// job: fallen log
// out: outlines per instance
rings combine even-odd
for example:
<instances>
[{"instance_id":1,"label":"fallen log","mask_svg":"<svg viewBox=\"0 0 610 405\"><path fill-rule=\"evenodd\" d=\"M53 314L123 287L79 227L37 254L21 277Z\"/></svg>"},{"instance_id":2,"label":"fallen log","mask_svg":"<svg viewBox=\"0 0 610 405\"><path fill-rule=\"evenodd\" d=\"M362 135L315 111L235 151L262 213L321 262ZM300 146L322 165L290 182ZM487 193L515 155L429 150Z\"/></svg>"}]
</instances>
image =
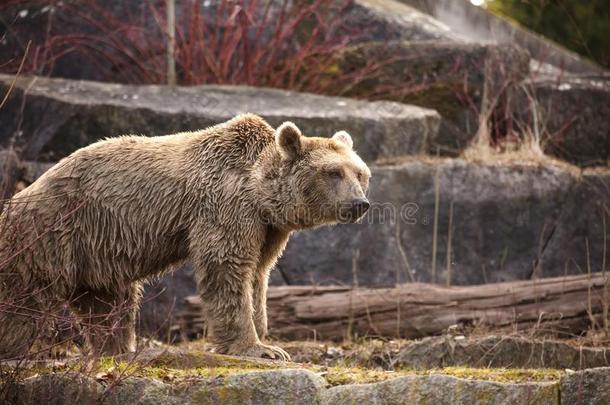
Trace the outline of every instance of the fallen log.
<instances>
[{"instance_id":1,"label":"fallen log","mask_svg":"<svg viewBox=\"0 0 610 405\"><path fill-rule=\"evenodd\" d=\"M579 334L595 323L601 325L604 306L608 307L610 296L608 277L596 274L468 286L444 287L432 284L414 283L400 285L394 288L355 288L336 286L292 286L270 287L268 293L268 311L270 335L284 339L315 339L338 340L351 336L373 336L413 338L442 334L455 325L462 326L487 326L493 328L511 327L516 329L545 328L564 333ZM187 310L177 315L178 323L173 327L187 338L200 337L204 330L205 321L201 311L201 299L197 296L186 297Z\"/></svg>"}]
</instances>

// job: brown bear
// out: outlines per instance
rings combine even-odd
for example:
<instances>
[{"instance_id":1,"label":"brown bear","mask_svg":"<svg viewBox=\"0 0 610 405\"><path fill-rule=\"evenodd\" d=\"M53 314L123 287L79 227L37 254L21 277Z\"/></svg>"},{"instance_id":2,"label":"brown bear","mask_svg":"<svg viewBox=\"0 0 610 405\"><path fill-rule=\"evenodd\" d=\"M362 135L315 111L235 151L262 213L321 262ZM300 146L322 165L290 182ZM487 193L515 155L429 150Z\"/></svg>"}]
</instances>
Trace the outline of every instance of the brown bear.
<instances>
[{"instance_id":1,"label":"brown bear","mask_svg":"<svg viewBox=\"0 0 610 405\"><path fill-rule=\"evenodd\" d=\"M342 130L330 138L304 137L293 123L286 122L275 130L259 116L247 114L204 130L157 137L125 136L103 140L75 152L58 163L30 186L13 197L0 218L0 304L9 309L1 311L0 358L28 351L31 338L43 336L46 332L40 330L40 316L67 304L83 324L91 327L86 339L98 354L113 354L135 350L135 322L143 282L171 270L186 260L193 264L210 334L219 353L289 359L282 349L260 342L267 332L266 293L269 274L292 232L325 224L357 221L370 206L366 196L370 174L368 167L353 150L351 136Z\"/></svg>"}]
</instances>

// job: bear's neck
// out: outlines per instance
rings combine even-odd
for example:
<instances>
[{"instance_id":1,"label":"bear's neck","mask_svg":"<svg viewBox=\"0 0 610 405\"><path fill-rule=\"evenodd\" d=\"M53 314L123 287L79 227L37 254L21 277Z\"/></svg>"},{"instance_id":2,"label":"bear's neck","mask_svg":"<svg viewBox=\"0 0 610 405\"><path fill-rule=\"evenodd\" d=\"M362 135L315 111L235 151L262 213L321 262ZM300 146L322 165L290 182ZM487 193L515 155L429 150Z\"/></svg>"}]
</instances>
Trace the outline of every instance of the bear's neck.
<instances>
[{"instance_id":1,"label":"bear's neck","mask_svg":"<svg viewBox=\"0 0 610 405\"><path fill-rule=\"evenodd\" d=\"M298 219L297 213L293 204L294 198L291 193L290 185L288 185L282 175L282 169L286 167L275 144L273 142L262 151L253 167L252 178L252 190L256 190L256 194L258 208L263 222L277 229L289 232L303 228Z\"/></svg>"}]
</instances>

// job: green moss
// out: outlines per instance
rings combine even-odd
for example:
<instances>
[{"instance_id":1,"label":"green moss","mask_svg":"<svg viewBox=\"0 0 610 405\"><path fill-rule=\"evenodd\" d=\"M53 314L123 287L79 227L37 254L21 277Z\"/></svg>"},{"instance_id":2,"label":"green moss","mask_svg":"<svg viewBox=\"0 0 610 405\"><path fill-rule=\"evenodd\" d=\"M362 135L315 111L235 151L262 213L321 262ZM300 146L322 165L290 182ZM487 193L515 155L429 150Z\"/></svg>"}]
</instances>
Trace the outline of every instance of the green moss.
<instances>
[{"instance_id":1,"label":"green moss","mask_svg":"<svg viewBox=\"0 0 610 405\"><path fill-rule=\"evenodd\" d=\"M345 365L328 367L315 365L302 365L302 367L323 376L331 386L351 384L373 383L407 375L431 375L435 374L448 375L463 379L483 380L507 383L550 381L557 381L563 376L564 371L555 369L521 369L450 367L427 370L401 369L390 371L377 368L367 368ZM136 363L123 361L118 362L111 358L102 358L99 362L93 374L114 372L125 375L153 378L168 382L177 382L190 378L218 378L238 374L284 368L284 365L262 364L245 360L231 358L223 364L185 368L169 366L164 364L148 365L143 366ZM40 374L53 372L53 368L33 368L27 370L27 375Z\"/></svg>"},{"instance_id":2,"label":"green moss","mask_svg":"<svg viewBox=\"0 0 610 405\"><path fill-rule=\"evenodd\" d=\"M492 381L508 383L510 382L514 383L536 381L554 381L559 380L564 373L560 370L552 369L518 369L451 367L427 370L401 369L393 371L388 371L380 369L370 369L355 367L328 367L324 372L324 376L330 385L339 385L363 383L374 383L405 375L430 375L435 374L448 375L464 379L471 379Z\"/></svg>"},{"instance_id":3,"label":"green moss","mask_svg":"<svg viewBox=\"0 0 610 405\"><path fill-rule=\"evenodd\" d=\"M421 371L416 372L419 374L429 375L434 374L440 374L449 375L464 379L486 380L500 382L511 382L515 383L533 381L550 381L559 380L564 373L562 370L552 369L518 369L496 368L480 368L458 367L446 367L446 368Z\"/></svg>"},{"instance_id":4,"label":"green moss","mask_svg":"<svg viewBox=\"0 0 610 405\"><path fill-rule=\"evenodd\" d=\"M323 375L329 384L334 386L350 384L373 383L387 380L398 376L413 373L400 371L398 372L388 371L380 369L368 369L357 367L329 367L324 371Z\"/></svg>"},{"instance_id":5,"label":"green moss","mask_svg":"<svg viewBox=\"0 0 610 405\"><path fill-rule=\"evenodd\" d=\"M159 355L146 364L155 367L166 367L182 369L205 368L220 368L263 369L272 369L278 367L277 363L263 360L240 358L216 354L199 350L190 350L187 352L174 353L170 352Z\"/></svg>"},{"instance_id":6,"label":"green moss","mask_svg":"<svg viewBox=\"0 0 610 405\"><path fill-rule=\"evenodd\" d=\"M64 367L77 371L86 369L88 375L95 376L101 373L118 374L123 377L136 376L156 379L169 383L177 383L194 378L220 378L233 375L268 370L281 369L286 367L307 369L324 377L333 386L346 384L373 383L407 375L428 375L437 374L454 376L463 379L471 379L504 382L557 381L562 377L564 371L551 369L518 369L451 367L427 370L418 370L406 368L389 371L375 366L378 361L368 359L374 358L377 352L391 350L403 343L366 340L362 341L344 342L340 348L345 351L345 356L329 365L304 364L276 362L262 359L243 358L221 355L207 352L200 347L192 346L181 348L169 348L165 351L152 353L148 358L144 355L136 360L121 360L110 357L100 358L91 369L89 365L81 367L78 363L68 364ZM20 375L27 376L58 371L57 367L26 368ZM325 353L327 349L317 344L310 346Z\"/></svg>"}]
</instances>

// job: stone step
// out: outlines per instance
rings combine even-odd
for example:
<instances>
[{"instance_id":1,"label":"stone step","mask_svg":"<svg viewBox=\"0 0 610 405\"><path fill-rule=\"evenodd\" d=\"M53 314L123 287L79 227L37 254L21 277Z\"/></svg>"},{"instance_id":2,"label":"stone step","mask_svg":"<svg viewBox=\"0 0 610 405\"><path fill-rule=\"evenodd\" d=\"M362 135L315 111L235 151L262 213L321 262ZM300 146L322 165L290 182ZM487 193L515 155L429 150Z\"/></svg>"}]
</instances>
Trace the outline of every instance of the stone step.
<instances>
[{"instance_id":1,"label":"stone step","mask_svg":"<svg viewBox=\"0 0 610 405\"><path fill-rule=\"evenodd\" d=\"M432 144L432 151L439 149L442 154L458 155L470 142L477 130L482 111L484 94L491 105L504 95L507 85L517 83L526 77L529 70L529 54L515 45L474 42L459 42L442 39L423 41L383 41L366 43L344 49L337 56L336 69L331 73L340 86L348 86L340 80L347 78L348 82L357 72L370 71L363 79L350 85L344 96L359 98L397 101L435 109L442 115L442 121L439 136Z\"/></svg>"},{"instance_id":2,"label":"stone step","mask_svg":"<svg viewBox=\"0 0 610 405\"><path fill-rule=\"evenodd\" d=\"M77 149L102 138L132 133L153 136L204 128L227 120L238 114L249 112L261 115L275 126L286 120L294 121L308 136L330 136L337 130L347 130L353 136L356 148L362 157L369 162L385 158L422 153L430 147L429 143L436 138L440 119L435 111L393 102L370 102L300 93L273 89L232 86L198 86L190 87L138 86L35 77L18 79L6 104L0 111L0 144L6 144L12 136L23 150L23 157L28 160L56 161ZM10 86L13 77L0 74L0 93L4 94Z\"/></svg>"},{"instance_id":3,"label":"stone step","mask_svg":"<svg viewBox=\"0 0 610 405\"><path fill-rule=\"evenodd\" d=\"M343 17L347 26L364 28L362 36L357 39L361 41L377 41L400 40L416 41L435 40L461 40L463 36L459 37L446 25L433 17L399 1L391 0L353 0L344 12Z\"/></svg>"},{"instance_id":4,"label":"stone step","mask_svg":"<svg viewBox=\"0 0 610 405\"><path fill-rule=\"evenodd\" d=\"M514 109L518 112L517 121L525 132L536 126L533 121L534 114L537 114L538 126L537 130L541 133L544 151L551 155L580 166L608 166L610 162L610 74L586 75L569 74L559 70L548 74L536 71L524 83L515 100L516 105Z\"/></svg>"},{"instance_id":5,"label":"stone step","mask_svg":"<svg viewBox=\"0 0 610 405\"><path fill-rule=\"evenodd\" d=\"M178 404L185 403L218 404L241 404L245 402L257 404L395 404L533 404L571 405L582 404L607 404L610 399L610 368L594 368L575 372L544 370L537 373L537 378L524 380L517 374L493 380L495 369L459 369L452 371L457 377L438 370L427 373L405 375L376 382L352 383L331 383L322 376L330 373L316 373L298 365L277 363L276 369L264 369L257 371L239 371L234 367L217 374L212 366L209 375L201 376L203 368L199 371L186 369L184 373L188 378L180 378L178 373L159 373L163 378L154 378L137 369L133 374L116 376L117 372L99 373L96 377L72 371L40 371L27 378L6 383L4 394L9 403L37 404L42 403L67 403L76 397L85 403L121 404L146 403Z\"/></svg>"},{"instance_id":6,"label":"stone step","mask_svg":"<svg viewBox=\"0 0 610 405\"><path fill-rule=\"evenodd\" d=\"M472 163L459 159L415 159L392 165L374 167L369 197L373 204L362 223L328 227L294 234L278 264L280 270L274 279L275 283L302 284L351 284L355 282L362 286L391 286L398 282L421 281L466 285L586 273L588 261L592 271L601 271L604 260L604 238L610 234L610 220L606 209L610 198L610 170L586 170L582 173L567 165L526 163ZM433 265L436 205L437 206L436 261ZM449 227L451 221L451 247L448 253ZM438 184L438 206L435 198ZM446 265L450 256L450 271Z\"/></svg>"},{"instance_id":7,"label":"stone step","mask_svg":"<svg viewBox=\"0 0 610 405\"><path fill-rule=\"evenodd\" d=\"M150 65L152 72L158 72L159 64L156 57L159 45L163 40L158 19L152 11L148 0L103 0L92 14L90 5L74 3L70 7L54 6L51 13L46 3L30 3L26 9L22 4L5 5L0 10L0 18L4 21L10 21L11 32L4 36L0 52L0 61L12 61L11 67L15 69L23 56L23 46L31 39L33 48L49 46L48 35L51 26L51 40L55 36L68 41L65 48L70 48L69 38L75 34L85 34L89 37L106 36L118 25L123 24L148 33L146 40L137 41L138 57L151 59L139 60L145 65ZM393 0L364 0L346 1L321 1L314 9L324 21L321 25L333 40L342 39L351 43L378 40L384 41L394 39L413 40L453 39L457 36L446 25L414 8ZM99 53L84 50L55 54L52 67L44 70L55 77L106 81L137 80L160 80L155 74L134 76L125 75L121 65L130 61L120 49L105 49L105 57L100 57ZM316 24L311 24L310 19L297 18L303 10L302 5L282 0L269 0L258 4L249 21L251 34L249 38L249 46L254 49L263 49L272 36L283 10L284 16L280 27L286 28L296 21L300 20L288 39L282 42L283 50L290 52L307 45ZM223 21L232 14L227 7L216 1L207 4L198 10L208 30L219 19ZM178 31L189 34L194 28L190 17L193 12L192 5L187 2L176 2L176 22ZM103 9L100 26L92 24L86 16L97 17ZM254 33L260 25L266 32L260 40ZM131 42L128 38L123 45L129 48Z\"/></svg>"}]
</instances>

